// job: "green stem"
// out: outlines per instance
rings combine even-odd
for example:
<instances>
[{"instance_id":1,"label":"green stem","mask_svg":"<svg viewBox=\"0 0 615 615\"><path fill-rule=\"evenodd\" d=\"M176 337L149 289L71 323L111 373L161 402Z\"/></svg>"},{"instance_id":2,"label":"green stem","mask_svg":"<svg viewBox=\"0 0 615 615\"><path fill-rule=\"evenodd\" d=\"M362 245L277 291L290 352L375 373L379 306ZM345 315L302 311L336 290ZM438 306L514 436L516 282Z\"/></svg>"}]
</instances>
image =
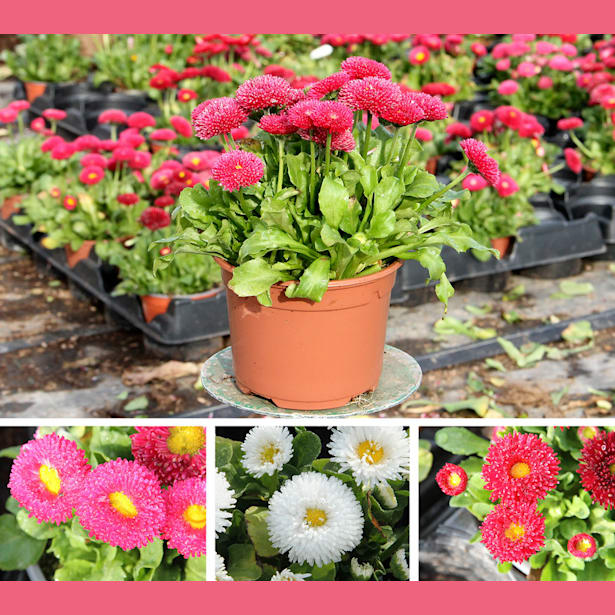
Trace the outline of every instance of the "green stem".
<instances>
[{"instance_id":1,"label":"green stem","mask_svg":"<svg viewBox=\"0 0 615 615\"><path fill-rule=\"evenodd\" d=\"M583 153L586 156L591 159L595 158L592 155L582 143L574 133L573 131L569 131L569 132L571 139Z\"/></svg>"},{"instance_id":2,"label":"green stem","mask_svg":"<svg viewBox=\"0 0 615 615\"><path fill-rule=\"evenodd\" d=\"M371 213L373 205L373 193L370 195L366 204L365 210L358 229L358 232L361 232L364 228Z\"/></svg>"},{"instance_id":3,"label":"green stem","mask_svg":"<svg viewBox=\"0 0 615 615\"><path fill-rule=\"evenodd\" d=\"M246 203L241 189L238 190L239 199L242 211L247 215L249 214L249 210Z\"/></svg>"},{"instance_id":4,"label":"green stem","mask_svg":"<svg viewBox=\"0 0 615 615\"><path fill-rule=\"evenodd\" d=\"M411 147L415 139L416 131L418 127L418 123L413 125L413 126L400 158L397 175L401 175L402 171L408 163L412 147Z\"/></svg>"},{"instance_id":5,"label":"green stem","mask_svg":"<svg viewBox=\"0 0 615 615\"><path fill-rule=\"evenodd\" d=\"M421 207L425 207L445 194L451 189L455 186L462 182L465 177L470 174L469 168L452 181L446 185L440 190L424 201L421 205Z\"/></svg>"},{"instance_id":6,"label":"green stem","mask_svg":"<svg viewBox=\"0 0 615 615\"><path fill-rule=\"evenodd\" d=\"M325 175L328 175L330 167L331 142L332 138L332 134L328 132L326 142L326 147L325 170Z\"/></svg>"},{"instance_id":7,"label":"green stem","mask_svg":"<svg viewBox=\"0 0 615 615\"><path fill-rule=\"evenodd\" d=\"M277 190L279 193L282 189L284 170L284 142L281 137L278 141L278 152L279 164L278 173Z\"/></svg>"},{"instance_id":8,"label":"green stem","mask_svg":"<svg viewBox=\"0 0 615 615\"><path fill-rule=\"evenodd\" d=\"M367 114L368 118L363 142L361 152L362 158L366 161L368 152L371 134L372 118L372 114L368 112Z\"/></svg>"},{"instance_id":9,"label":"green stem","mask_svg":"<svg viewBox=\"0 0 615 615\"><path fill-rule=\"evenodd\" d=\"M236 143L233 138L231 132L229 132L228 135L232 148L236 150L237 148L238 150Z\"/></svg>"},{"instance_id":10,"label":"green stem","mask_svg":"<svg viewBox=\"0 0 615 615\"><path fill-rule=\"evenodd\" d=\"M389 154L387 161L387 164L390 164L393 160L397 145L397 143L399 135L401 129L397 128L394 135L393 139L391 143L391 146Z\"/></svg>"},{"instance_id":11,"label":"green stem","mask_svg":"<svg viewBox=\"0 0 615 615\"><path fill-rule=\"evenodd\" d=\"M313 141L310 141L310 159L311 163L310 170L310 212L315 214L315 207L314 209L315 199L316 175L315 146Z\"/></svg>"}]
</instances>

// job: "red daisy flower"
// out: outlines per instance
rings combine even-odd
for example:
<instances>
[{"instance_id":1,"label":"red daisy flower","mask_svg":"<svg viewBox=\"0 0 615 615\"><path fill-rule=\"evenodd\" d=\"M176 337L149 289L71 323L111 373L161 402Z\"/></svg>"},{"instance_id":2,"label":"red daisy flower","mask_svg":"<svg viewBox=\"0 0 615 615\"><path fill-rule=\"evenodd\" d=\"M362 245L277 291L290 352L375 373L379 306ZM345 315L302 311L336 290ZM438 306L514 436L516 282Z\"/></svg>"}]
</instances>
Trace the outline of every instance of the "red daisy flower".
<instances>
[{"instance_id":1,"label":"red daisy flower","mask_svg":"<svg viewBox=\"0 0 615 615\"><path fill-rule=\"evenodd\" d=\"M75 147L72 143L62 142L55 145L51 151L51 158L58 160L63 160L68 159L74 155L76 151Z\"/></svg>"},{"instance_id":2,"label":"red daisy flower","mask_svg":"<svg viewBox=\"0 0 615 615\"><path fill-rule=\"evenodd\" d=\"M190 152L182 158L182 162L183 166L194 171L201 171L211 169L217 159L221 156L220 152L213 150L200 151Z\"/></svg>"},{"instance_id":3,"label":"red daisy flower","mask_svg":"<svg viewBox=\"0 0 615 615\"><path fill-rule=\"evenodd\" d=\"M0 109L0 122L6 124L12 123L16 121L18 117L19 112L15 109L9 106L4 108Z\"/></svg>"},{"instance_id":4,"label":"red daisy flower","mask_svg":"<svg viewBox=\"0 0 615 615\"><path fill-rule=\"evenodd\" d=\"M65 111L59 109L51 108L43 110L42 115L43 117L49 120L61 120L65 119L67 115Z\"/></svg>"},{"instance_id":5,"label":"red daisy flower","mask_svg":"<svg viewBox=\"0 0 615 615\"><path fill-rule=\"evenodd\" d=\"M280 135L291 134L297 131L297 126L291 123L287 111L279 114L267 114L262 117L259 123L259 127L267 133Z\"/></svg>"},{"instance_id":6,"label":"red daisy flower","mask_svg":"<svg viewBox=\"0 0 615 615\"><path fill-rule=\"evenodd\" d=\"M583 448L578 471L581 477L581 482L585 490L589 492L592 500L607 509L615 508L615 432L603 432L585 443Z\"/></svg>"},{"instance_id":7,"label":"red daisy flower","mask_svg":"<svg viewBox=\"0 0 615 615\"><path fill-rule=\"evenodd\" d=\"M446 463L436 475L436 481L440 488L446 495L453 496L459 495L465 491L467 485L468 479L467 475L464 469L457 465L449 463Z\"/></svg>"},{"instance_id":8,"label":"red daisy flower","mask_svg":"<svg viewBox=\"0 0 615 615\"><path fill-rule=\"evenodd\" d=\"M409 92L408 94L423 110L425 115L424 119L427 121L432 121L446 119L448 116L446 106L440 98L421 92Z\"/></svg>"},{"instance_id":9,"label":"red daisy flower","mask_svg":"<svg viewBox=\"0 0 615 615\"><path fill-rule=\"evenodd\" d=\"M486 484L484 488L493 491L490 498L493 502L500 498L504 502L512 505L531 502L544 498L549 491L556 487L559 468L559 460L553 449L534 434L511 433L503 436L491 444L482 471L482 476Z\"/></svg>"},{"instance_id":10,"label":"red daisy flower","mask_svg":"<svg viewBox=\"0 0 615 615\"><path fill-rule=\"evenodd\" d=\"M542 90L546 90L552 88L553 86L553 79L549 77L545 76L542 76L538 81L538 88Z\"/></svg>"},{"instance_id":11,"label":"red daisy flower","mask_svg":"<svg viewBox=\"0 0 615 615\"><path fill-rule=\"evenodd\" d=\"M235 128L231 130L231 135L234 140L237 141L248 138L249 134L249 131L247 127L242 125L242 126Z\"/></svg>"},{"instance_id":12,"label":"red daisy flower","mask_svg":"<svg viewBox=\"0 0 615 615\"><path fill-rule=\"evenodd\" d=\"M470 47L471 51L473 52L476 57L481 57L486 55L487 53L487 49L484 44L483 44L479 42L473 42Z\"/></svg>"},{"instance_id":13,"label":"red daisy flower","mask_svg":"<svg viewBox=\"0 0 615 615\"><path fill-rule=\"evenodd\" d=\"M243 124L248 118L245 112L234 99L226 97L222 98L212 99L200 104L193 110L192 115L193 126L198 137L204 141L218 135L228 133L233 129Z\"/></svg>"},{"instance_id":14,"label":"red daisy flower","mask_svg":"<svg viewBox=\"0 0 615 615\"><path fill-rule=\"evenodd\" d=\"M95 165L89 165L91 166L84 167L80 173L79 178L82 183L89 185L93 185L99 183L103 179L105 172L103 168Z\"/></svg>"},{"instance_id":15,"label":"red daisy flower","mask_svg":"<svg viewBox=\"0 0 615 615\"><path fill-rule=\"evenodd\" d=\"M83 450L78 448L75 442L52 433L41 438L31 440L22 446L12 466L8 486L12 495L28 512L40 522L47 522L59 524L73 517L73 510L82 482L91 470Z\"/></svg>"},{"instance_id":16,"label":"red daisy flower","mask_svg":"<svg viewBox=\"0 0 615 615\"><path fill-rule=\"evenodd\" d=\"M295 89L302 90L307 87L319 81L318 77L311 75L307 75L295 78L290 81L291 87Z\"/></svg>"},{"instance_id":17,"label":"red daisy flower","mask_svg":"<svg viewBox=\"0 0 615 615\"><path fill-rule=\"evenodd\" d=\"M350 56L341 63L341 70L349 74L352 79L363 79L369 77L382 78L380 79L391 80L391 72L385 65L377 61L367 58L359 56Z\"/></svg>"},{"instance_id":18,"label":"red daisy flower","mask_svg":"<svg viewBox=\"0 0 615 615\"><path fill-rule=\"evenodd\" d=\"M508 79L501 82L498 86L497 90L500 95L505 96L511 95L515 93L519 90L519 86L518 82L512 79Z\"/></svg>"},{"instance_id":19,"label":"red daisy flower","mask_svg":"<svg viewBox=\"0 0 615 615\"><path fill-rule=\"evenodd\" d=\"M209 78L217 82L223 83L225 82L229 82L233 79L230 74L218 66L209 65L201 68L200 70L200 74L205 77Z\"/></svg>"},{"instance_id":20,"label":"red daisy flower","mask_svg":"<svg viewBox=\"0 0 615 615\"><path fill-rule=\"evenodd\" d=\"M452 95L456 92L456 88L450 84L443 82L435 82L431 83L427 83L421 87L421 91L432 96L441 96L443 97Z\"/></svg>"},{"instance_id":21,"label":"red daisy flower","mask_svg":"<svg viewBox=\"0 0 615 615\"><path fill-rule=\"evenodd\" d=\"M170 254L171 254L172 250L169 246L164 246L166 247L160 248L159 253L160 256L166 256Z\"/></svg>"},{"instance_id":22,"label":"red daisy flower","mask_svg":"<svg viewBox=\"0 0 615 615\"><path fill-rule=\"evenodd\" d=\"M408 58L409 62L413 65L421 65L425 63L429 60L430 56L430 51L425 45L419 45L412 48L408 54Z\"/></svg>"},{"instance_id":23,"label":"red daisy flower","mask_svg":"<svg viewBox=\"0 0 615 615\"><path fill-rule=\"evenodd\" d=\"M567 548L570 554L581 559L589 559L595 555L597 547L596 540L591 535L584 533L579 533L572 537L568 542Z\"/></svg>"},{"instance_id":24,"label":"red daisy flower","mask_svg":"<svg viewBox=\"0 0 615 615\"><path fill-rule=\"evenodd\" d=\"M572 148L565 148L564 151L565 159L568 166L575 174L579 174L582 170L582 166L583 168L581 157L577 150Z\"/></svg>"},{"instance_id":25,"label":"red daisy flower","mask_svg":"<svg viewBox=\"0 0 615 615\"><path fill-rule=\"evenodd\" d=\"M98 166L102 168L106 167L107 161L105 157L100 154L96 153L88 153L81 158L80 163L83 167L92 166Z\"/></svg>"},{"instance_id":26,"label":"red daisy flower","mask_svg":"<svg viewBox=\"0 0 615 615\"><path fill-rule=\"evenodd\" d=\"M321 80L313 84L310 88L307 93L308 98L315 99L321 99L327 95L337 91L352 78L350 76L346 71L341 71L332 74Z\"/></svg>"},{"instance_id":27,"label":"red daisy flower","mask_svg":"<svg viewBox=\"0 0 615 615\"><path fill-rule=\"evenodd\" d=\"M293 95L291 86L285 79L268 75L261 75L245 82L237 88L236 97L237 103L244 109L249 111L265 109L273 107L282 107L292 102Z\"/></svg>"},{"instance_id":28,"label":"red daisy flower","mask_svg":"<svg viewBox=\"0 0 615 615\"><path fill-rule=\"evenodd\" d=\"M124 205L130 206L136 204L139 200L139 196L135 193L122 193L117 196L117 201Z\"/></svg>"},{"instance_id":29,"label":"red daisy flower","mask_svg":"<svg viewBox=\"0 0 615 615\"><path fill-rule=\"evenodd\" d=\"M533 115L524 113L522 119L521 124L518 129L518 133L520 137L525 138L531 138L540 136L544 133L545 129L544 128Z\"/></svg>"},{"instance_id":30,"label":"red daisy flower","mask_svg":"<svg viewBox=\"0 0 615 615\"><path fill-rule=\"evenodd\" d=\"M391 112L396 109L401 99L401 91L398 85L386 79L375 77L368 77L364 79L355 79L348 82L340 89L339 96L339 101L344 103L354 110L364 110L378 116Z\"/></svg>"},{"instance_id":31,"label":"red daisy flower","mask_svg":"<svg viewBox=\"0 0 615 615\"><path fill-rule=\"evenodd\" d=\"M312 116L317 108L319 101L311 99L307 99L298 102L288 109L287 116L289 122L297 128L304 130L309 130L314 127Z\"/></svg>"},{"instance_id":32,"label":"red daisy flower","mask_svg":"<svg viewBox=\"0 0 615 615\"><path fill-rule=\"evenodd\" d=\"M66 195L64 199L63 200L63 206L66 210L71 211L75 209L77 205L77 200L74 196L70 195Z\"/></svg>"},{"instance_id":33,"label":"red daisy flower","mask_svg":"<svg viewBox=\"0 0 615 615\"><path fill-rule=\"evenodd\" d=\"M255 154L238 150L224 153L218 160L212 169L212 175L222 186L225 190L232 191L258 183L264 175L264 162Z\"/></svg>"},{"instance_id":34,"label":"red daisy flower","mask_svg":"<svg viewBox=\"0 0 615 615\"><path fill-rule=\"evenodd\" d=\"M557 123L557 128L560 130L573 130L582 126L583 126L583 121L581 118L572 116L574 117L564 118L560 119Z\"/></svg>"},{"instance_id":35,"label":"red daisy flower","mask_svg":"<svg viewBox=\"0 0 615 615\"><path fill-rule=\"evenodd\" d=\"M291 79L295 77L295 72L291 69L284 67L280 65L273 64L268 66L264 70L264 74L279 77L290 81Z\"/></svg>"},{"instance_id":36,"label":"red daisy flower","mask_svg":"<svg viewBox=\"0 0 615 615\"><path fill-rule=\"evenodd\" d=\"M141 146L145 141L145 137L138 132L136 128L127 128L120 133L119 138L119 144L135 149Z\"/></svg>"},{"instance_id":37,"label":"red daisy flower","mask_svg":"<svg viewBox=\"0 0 615 615\"><path fill-rule=\"evenodd\" d=\"M30 108L30 103L26 100L15 100L10 103L9 106L10 107L14 109L18 112L20 112L26 110Z\"/></svg>"},{"instance_id":38,"label":"red daisy flower","mask_svg":"<svg viewBox=\"0 0 615 615\"><path fill-rule=\"evenodd\" d=\"M150 230L157 230L169 226L171 222L170 214L166 210L156 207L147 207L142 213L139 220L144 226Z\"/></svg>"},{"instance_id":39,"label":"red daisy flower","mask_svg":"<svg viewBox=\"0 0 615 615\"><path fill-rule=\"evenodd\" d=\"M46 130L46 126L44 118L40 117L39 118L35 118L30 124L30 129L35 132L40 133Z\"/></svg>"},{"instance_id":40,"label":"red daisy flower","mask_svg":"<svg viewBox=\"0 0 615 615\"><path fill-rule=\"evenodd\" d=\"M510 196L515 193L519 190L519 186L512 177L506 174L502 174L499 181L495 187L500 197L506 197Z\"/></svg>"},{"instance_id":41,"label":"red daisy flower","mask_svg":"<svg viewBox=\"0 0 615 615\"><path fill-rule=\"evenodd\" d=\"M136 460L155 472L163 485L171 485L178 480L183 480L194 477L204 477L206 470L206 441L205 428L201 426L179 427L136 427L137 433L131 435L132 445L132 452Z\"/></svg>"},{"instance_id":42,"label":"red daisy flower","mask_svg":"<svg viewBox=\"0 0 615 615\"><path fill-rule=\"evenodd\" d=\"M177 133L186 138L192 137L192 127L190 123L184 117L180 116L173 116L169 119L171 124Z\"/></svg>"},{"instance_id":43,"label":"red daisy flower","mask_svg":"<svg viewBox=\"0 0 615 615\"><path fill-rule=\"evenodd\" d=\"M462 182L462 187L470 191L478 191L483 189L489 185L487 181L481 175L475 174L468 174Z\"/></svg>"},{"instance_id":44,"label":"red daisy flower","mask_svg":"<svg viewBox=\"0 0 615 615\"><path fill-rule=\"evenodd\" d=\"M154 201L154 206L163 208L174 204L175 200L172 196L168 195L164 195L157 197Z\"/></svg>"},{"instance_id":45,"label":"red daisy flower","mask_svg":"<svg viewBox=\"0 0 615 615\"><path fill-rule=\"evenodd\" d=\"M497 162L487 154L487 149L485 144L472 138L460 141L460 145L462 149L469 161L471 168L481 175L493 186L497 185L500 178L500 170Z\"/></svg>"},{"instance_id":46,"label":"red daisy flower","mask_svg":"<svg viewBox=\"0 0 615 615\"><path fill-rule=\"evenodd\" d=\"M150 165L152 156L150 152L142 151L135 151L133 156L129 163L130 168L137 170L141 170L146 168Z\"/></svg>"},{"instance_id":47,"label":"red daisy flower","mask_svg":"<svg viewBox=\"0 0 615 615\"><path fill-rule=\"evenodd\" d=\"M352 129L353 123L353 114L351 109L342 103L335 101L318 101L315 105L314 110L311 117L313 125L318 128L322 128L331 133L338 133L347 131Z\"/></svg>"},{"instance_id":48,"label":"red daisy flower","mask_svg":"<svg viewBox=\"0 0 615 615\"><path fill-rule=\"evenodd\" d=\"M156 120L153 116L148 113L144 112L136 112L127 117L127 123L129 127L134 128L140 130L147 127L152 127L156 125Z\"/></svg>"},{"instance_id":49,"label":"red daisy flower","mask_svg":"<svg viewBox=\"0 0 615 615\"><path fill-rule=\"evenodd\" d=\"M150 139L154 141L171 141L177 138L177 133L173 130L166 128L162 128L152 131L150 134Z\"/></svg>"},{"instance_id":50,"label":"red daisy flower","mask_svg":"<svg viewBox=\"0 0 615 615\"><path fill-rule=\"evenodd\" d=\"M84 150L94 151L98 150L100 145L100 140L94 135L85 134L87 135L82 135L76 138L73 143L77 151L86 151Z\"/></svg>"},{"instance_id":51,"label":"red daisy flower","mask_svg":"<svg viewBox=\"0 0 615 615\"><path fill-rule=\"evenodd\" d=\"M120 145L114 149L112 155L112 161L117 162L127 162L133 159L135 152L134 148L123 145Z\"/></svg>"},{"instance_id":52,"label":"red daisy flower","mask_svg":"<svg viewBox=\"0 0 615 615\"><path fill-rule=\"evenodd\" d=\"M512 106L501 106L495 109L495 115L498 120L508 127L514 130L518 130L523 119L523 112Z\"/></svg>"},{"instance_id":53,"label":"red daisy flower","mask_svg":"<svg viewBox=\"0 0 615 615\"><path fill-rule=\"evenodd\" d=\"M53 150L53 148L65 141L59 136L55 135L44 140L40 147L42 152L49 152Z\"/></svg>"},{"instance_id":54,"label":"red daisy flower","mask_svg":"<svg viewBox=\"0 0 615 615\"><path fill-rule=\"evenodd\" d=\"M500 503L485 518L480 528L481 534L481 540L493 557L502 562L515 562L520 563L528 559L543 548L545 543L545 519L536 509L535 504L528 504L512 507Z\"/></svg>"},{"instance_id":55,"label":"red daisy flower","mask_svg":"<svg viewBox=\"0 0 615 615\"><path fill-rule=\"evenodd\" d=\"M193 90L185 88L181 88L177 94L177 99L181 102L188 102L197 98L198 96L197 92Z\"/></svg>"},{"instance_id":56,"label":"red daisy flower","mask_svg":"<svg viewBox=\"0 0 615 615\"><path fill-rule=\"evenodd\" d=\"M418 127L415 133L416 139L422 142L427 142L433 140L433 133L428 129Z\"/></svg>"},{"instance_id":57,"label":"red daisy flower","mask_svg":"<svg viewBox=\"0 0 615 615\"><path fill-rule=\"evenodd\" d=\"M339 133L333 133L331 141L331 150L344 151L348 152L353 150L357 146L351 131L346 131ZM299 136L305 140L312 141L321 145L325 145L327 140L328 130L320 128L315 128L309 131L299 130Z\"/></svg>"},{"instance_id":58,"label":"red daisy flower","mask_svg":"<svg viewBox=\"0 0 615 615\"><path fill-rule=\"evenodd\" d=\"M98 117L98 123L102 124L107 123L122 124L126 124L128 119L126 115L123 111L116 109L107 109L101 113Z\"/></svg>"},{"instance_id":59,"label":"red daisy flower","mask_svg":"<svg viewBox=\"0 0 615 615\"><path fill-rule=\"evenodd\" d=\"M472 136L472 132L471 128L464 124L460 122L454 122L446 127L446 133L451 137L468 138Z\"/></svg>"},{"instance_id":60,"label":"red daisy flower","mask_svg":"<svg viewBox=\"0 0 615 615\"><path fill-rule=\"evenodd\" d=\"M392 101L391 105L381 114L381 119L385 120L399 126L404 126L419 122L425 118L425 113L420 105L406 92L402 92L401 96L398 100Z\"/></svg>"}]
</instances>

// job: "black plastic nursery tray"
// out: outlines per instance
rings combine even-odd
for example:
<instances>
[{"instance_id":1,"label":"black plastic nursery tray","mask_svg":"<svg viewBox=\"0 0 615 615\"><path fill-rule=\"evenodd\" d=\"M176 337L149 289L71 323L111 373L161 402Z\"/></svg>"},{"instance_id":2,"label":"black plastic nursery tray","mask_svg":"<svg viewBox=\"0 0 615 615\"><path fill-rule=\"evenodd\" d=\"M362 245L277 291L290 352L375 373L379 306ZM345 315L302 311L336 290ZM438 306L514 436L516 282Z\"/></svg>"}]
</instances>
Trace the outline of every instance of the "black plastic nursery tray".
<instances>
[{"instance_id":1,"label":"black plastic nursery tray","mask_svg":"<svg viewBox=\"0 0 615 615\"><path fill-rule=\"evenodd\" d=\"M503 291L497 280L505 280L504 273L528 269L527 273L546 278L564 277L578 272L579 259L605 253L606 249L598 217L590 213L581 219L568 221L557 211L537 207L536 212L541 222L537 225L520 229L519 238L514 240L512 249L509 255L499 260L492 258L482 263L470 253L458 253L446 245L441 253L447 268L446 273L451 282L473 280L476 287L486 291ZM425 285L426 270L417 262L410 260L405 262L398 274L391 298L392 303L399 303L412 298L416 302L426 301L433 294Z\"/></svg>"},{"instance_id":2,"label":"black plastic nursery tray","mask_svg":"<svg viewBox=\"0 0 615 615\"><path fill-rule=\"evenodd\" d=\"M10 220L0 220L0 230L6 235L5 239L15 239L30 249L34 255L65 276L72 283L91 297L103 303L108 309L113 320L130 325L143 333L145 344L162 356L173 356L178 348L202 343L213 338L228 335L229 328L225 293L224 289L212 296L193 301L190 297L179 297L173 298L166 312L156 317L147 324L144 319L140 299L134 295L112 296L111 292L117 281L113 268L99 260L95 255L80 261L74 268L68 267L64 249L48 250L41 245L35 235L31 235L31 226L17 226Z\"/></svg>"}]
</instances>

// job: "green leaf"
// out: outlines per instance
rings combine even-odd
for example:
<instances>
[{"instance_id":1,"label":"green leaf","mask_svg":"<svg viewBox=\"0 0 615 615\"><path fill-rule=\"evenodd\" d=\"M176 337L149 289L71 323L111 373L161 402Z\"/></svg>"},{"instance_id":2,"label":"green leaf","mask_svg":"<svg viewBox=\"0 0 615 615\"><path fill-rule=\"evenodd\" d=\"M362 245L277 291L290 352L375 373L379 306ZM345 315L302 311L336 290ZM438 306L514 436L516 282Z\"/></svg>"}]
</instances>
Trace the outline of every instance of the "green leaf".
<instances>
[{"instance_id":1,"label":"green leaf","mask_svg":"<svg viewBox=\"0 0 615 615\"><path fill-rule=\"evenodd\" d=\"M206 556L204 555L199 557L191 557L187 559L185 570L185 581L206 581Z\"/></svg>"},{"instance_id":2,"label":"green leaf","mask_svg":"<svg viewBox=\"0 0 615 615\"><path fill-rule=\"evenodd\" d=\"M229 553L227 570L229 575L236 581L249 581L258 580L262 573L261 567L256 563L255 550L253 546L249 544L232 544L229 548Z\"/></svg>"},{"instance_id":3,"label":"green leaf","mask_svg":"<svg viewBox=\"0 0 615 615\"><path fill-rule=\"evenodd\" d=\"M270 541L267 523L267 517L269 513L268 509L263 507L251 506L245 511L245 518L247 531L251 541L257 554L262 557L272 557L278 554L279 550L272 545Z\"/></svg>"},{"instance_id":4,"label":"green leaf","mask_svg":"<svg viewBox=\"0 0 615 615\"><path fill-rule=\"evenodd\" d=\"M29 566L37 563L43 553L46 544L46 540L38 540L28 535L20 529L14 516L10 514L0 515L0 570L6 571L19 570L23 570Z\"/></svg>"},{"instance_id":5,"label":"green leaf","mask_svg":"<svg viewBox=\"0 0 615 615\"><path fill-rule=\"evenodd\" d=\"M163 542L158 537L144 547L138 549L139 553L139 559L133 570L133 574L134 580L151 580L155 571L162 562L163 554Z\"/></svg>"},{"instance_id":6,"label":"green leaf","mask_svg":"<svg viewBox=\"0 0 615 615\"><path fill-rule=\"evenodd\" d=\"M229 287L240 297L257 296L269 290L274 283L291 279L289 275L274 268L262 258L256 258L242 264L234 269L233 276L229 283Z\"/></svg>"},{"instance_id":7,"label":"green leaf","mask_svg":"<svg viewBox=\"0 0 615 615\"><path fill-rule=\"evenodd\" d=\"M583 283L575 282L571 280L564 280L560 282L559 287L561 292L564 296L564 298L574 296L585 295L590 294L594 292L594 287L591 283L587 282Z\"/></svg>"},{"instance_id":8,"label":"green leaf","mask_svg":"<svg viewBox=\"0 0 615 615\"><path fill-rule=\"evenodd\" d=\"M322 257L317 259L310 264L308 268L304 271L299 280L299 284L292 284L288 286L285 293L288 298L306 298L316 302L321 301L323 296L327 289L329 281L330 263L330 259Z\"/></svg>"},{"instance_id":9,"label":"green leaf","mask_svg":"<svg viewBox=\"0 0 615 615\"><path fill-rule=\"evenodd\" d=\"M215 464L218 469L225 466L231 461L233 454L233 446L230 440L220 437L216 437L215 456Z\"/></svg>"},{"instance_id":10,"label":"green leaf","mask_svg":"<svg viewBox=\"0 0 615 615\"><path fill-rule=\"evenodd\" d=\"M310 431L301 431L293 438L293 458L291 463L301 470L303 468L310 465L319 457L322 447L320 439L316 434Z\"/></svg>"},{"instance_id":11,"label":"green leaf","mask_svg":"<svg viewBox=\"0 0 615 615\"><path fill-rule=\"evenodd\" d=\"M462 455L471 455L476 454L484 457L487 453L489 446L489 441L473 433L466 428L462 427L445 427L436 432L435 440L437 445L449 452Z\"/></svg>"},{"instance_id":12,"label":"green leaf","mask_svg":"<svg viewBox=\"0 0 615 615\"><path fill-rule=\"evenodd\" d=\"M327 223L334 229L338 229L348 207L349 195L348 191L342 181L326 176L323 181L318 197L319 205L321 211Z\"/></svg>"},{"instance_id":13,"label":"green leaf","mask_svg":"<svg viewBox=\"0 0 615 615\"><path fill-rule=\"evenodd\" d=\"M38 540L46 540L54 537L60 531L57 525L48 523L39 523L35 517L30 517L28 511L20 507L16 517L17 523L20 529L28 535Z\"/></svg>"},{"instance_id":14,"label":"green leaf","mask_svg":"<svg viewBox=\"0 0 615 615\"><path fill-rule=\"evenodd\" d=\"M135 398L130 401L124 406L124 410L128 412L143 410L147 408L149 404L149 401L146 395L142 395Z\"/></svg>"},{"instance_id":15,"label":"green leaf","mask_svg":"<svg viewBox=\"0 0 615 615\"><path fill-rule=\"evenodd\" d=\"M0 450L0 458L6 458L15 459L18 455L22 446L14 446L12 447L8 447Z\"/></svg>"},{"instance_id":16,"label":"green leaf","mask_svg":"<svg viewBox=\"0 0 615 615\"><path fill-rule=\"evenodd\" d=\"M512 568L512 564L509 562L501 562L503 563L498 563L497 568L499 573L504 574L510 572Z\"/></svg>"},{"instance_id":17,"label":"green leaf","mask_svg":"<svg viewBox=\"0 0 615 615\"><path fill-rule=\"evenodd\" d=\"M448 305L448 299L453 296L454 290L447 277L445 273L442 273L440 280L436 287L435 291L438 298L447 308Z\"/></svg>"},{"instance_id":18,"label":"green leaf","mask_svg":"<svg viewBox=\"0 0 615 615\"><path fill-rule=\"evenodd\" d=\"M405 190L405 195L409 197L420 198L427 198L436 192L440 189L440 185L435 176L422 169L419 169L415 176L414 180Z\"/></svg>"},{"instance_id":19,"label":"green leaf","mask_svg":"<svg viewBox=\"0 0 615 615\"><path fill-rule=\"evenodd\" d=\"M429 449L426 449L421 446L419 449L419 482L421 482L427 478L431 469L433 462L433 455Z\"/></svg>"}]
</instances>

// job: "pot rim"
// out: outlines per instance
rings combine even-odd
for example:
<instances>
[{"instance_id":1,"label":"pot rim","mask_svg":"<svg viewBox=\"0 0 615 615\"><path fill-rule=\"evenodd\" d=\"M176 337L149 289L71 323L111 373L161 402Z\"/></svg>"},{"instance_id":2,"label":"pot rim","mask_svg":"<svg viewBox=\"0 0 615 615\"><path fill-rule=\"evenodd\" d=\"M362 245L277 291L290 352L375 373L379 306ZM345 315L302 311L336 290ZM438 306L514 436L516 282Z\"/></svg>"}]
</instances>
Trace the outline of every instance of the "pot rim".
<instances>
[{"instance_id":1,"label":"pot rim","mask_svg":"<svg viewBox=\"0 0 615 615\"><path fill-rule=\"evenodd\" d=\"M145 298L150 297L155 298L184 299L189 299L193 300L201 298L205 298L214 296L220 293L224 290L224 286L221 285L206 291L189 294L181 294L171 295L159 293L148 293L144 295L140 295L141 298Z\"/></svg>"},{"instance_id":2,"label":"pot rim","mask_svg":"<svg viewBox=\"0 0 615 615\"><path fill-rule=\"evenodd\" d=\"M385 277L399 269L403 263L401 259L397 259L382 270L369 275L343 279L344 280L330 280L326 290L352 287L364 285ZM232 274L235 267L225 260L219 257L214 256L214 259L222 269ZM274 288L280 289L285 288L294 283L298 283L298 280L289 280L291 281L279 282L271 286Z\"/></svg>"}]
</instances>

